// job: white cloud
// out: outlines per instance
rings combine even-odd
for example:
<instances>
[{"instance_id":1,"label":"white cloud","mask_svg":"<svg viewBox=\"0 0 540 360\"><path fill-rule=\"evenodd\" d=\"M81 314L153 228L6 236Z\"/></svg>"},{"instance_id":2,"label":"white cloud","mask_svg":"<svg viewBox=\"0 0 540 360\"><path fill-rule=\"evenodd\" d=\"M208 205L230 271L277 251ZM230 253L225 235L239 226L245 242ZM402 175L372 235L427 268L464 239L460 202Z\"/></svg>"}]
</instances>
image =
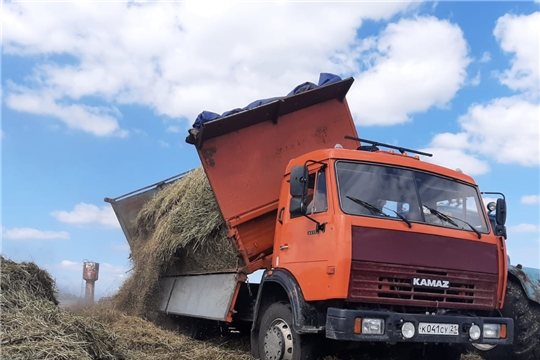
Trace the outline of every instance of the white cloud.
<instances>
[{"instance_id":1,"label":"white cloud","mask_svg":"<svg viewBox=\"0 0 540 360\"><path fill-rule=\"evenodd\" d=\"M459 27L445 20L439 20L434 17L417 17L410 19L403 19L387 27L377 39L369 39L372 43L361 42L359 46L364 46L361 59L367 62L367 70L355 75L359 81L351 90L348 100L357 123L363 125L391 125L409 121L409 114L427 111L431 106L444 107L454 97L456 93L466 82L466 69L471 60L467 57L467 44Z\"/></svg>"},{"instance_id":2,"label":"white cloud","mask_svg":"<svg viewBox=\"0 0 540 360\"><path fill-rule=\"evenodd\" d=\"M432 158L424 157L424 161L430 162L453 169L461 169L465 174L473 176L487 173L490 169L489 165L484 161L477 159L474 155L467 152L466 149L470 146L467 134L463 133L454 134L450 133L443 133L435 136L427 148L422 149L422 151L434 154Z\"/></svg>"},{"instance_id":3,"label":"white cloud","mask_svg":"<svg viewBox=\"0 0 540 360\"><path fill-rule=\"evenodd\" d=\"M176 126L171 126L167 127L166 131L172 133L179 133L180 131L180 127Z\"/></svg>"},{"instance_id":4,"label":"white cloud","mask_svg":"<svg viewBox=\"0 0 540 360\"><path fill-rule=\"evenodd\" d=\"M540 11L529 15L521 15L507 14L499 18L496 26L494 30L494 35L499 42L503 51L514 54L511 61L512 67L501 74L499 80L513 90L518 91L530 92L537 101L539 87L540 39Z\"/></svg>"},{"instance_id":5,"label":"white cloud","mask_svg":"<svg viewBox=\"0 0 540 360\"><path fill-rule=\"evenodd\" d=\"M539 232L540 230L539 226L532 224L523 223L518 225L512 226L509 227L509 230L515 232Z\"/></svg>"},{"instance_id":6,"label":"white cloud","mask_svg":"<svg viewBox=\"0 0 540 360\"><path fill-rule=\"evenodd\" d=\"M490 169L487 162L481 158L492 158L501 163L515 163L525 166L538 166L540 162L539 144L540 140L539 133L540 106L529 102L519 97L511 97L495 99L487 104L474 104L469 108L467 113L459 118L459 122L463 131L455 134L449 133L439 134L434 137L429 147L423 150L434 154L433 159L425 159L452 168L460 168L466 173L472 175L486 174Z\"/></svg>"},{"instance_id":7,"label":"white cloud","mask_svg":"<svg viewBox=\"0 0 540 360\"><path fill-rule=\"evenodd\" d=\"M33 228L19 228L7 229L2 226L2 238L8 240L39 240L62 239L70 239L70 233L63 231L44 231Z\"/></svg>"},{"instance_id":8,"label":"white cloud","mask_svg":"<svg viewBox=\"0 0 540 360\"><path fill-rule=\"evenodd\" d=\"M69 270L81 270L82 268L82 263L79 263L68 260L64 260L60 262L60 266L62 269Z\"/></svg>"},{"instance_id":9,"label":"white cloud","mask_svg":"<svg viewBox=\"0 0 540 360\"><path fill-rule=\"evenodd\" d=\"M452 157L455 156L472 168L471 174L485 174L489 169L483 158L490 158L502 164L518 164L524 166L540 166L540 107L538 103L539 73L539 56L540 12L532 14L519 16L507 14L498 19L494 34L503 51L512 53L511 67L500 75L500 82L518 93L513 96L497 98L482 104L472 104L466 113L458 119L462 131L457 134L440 134L433 138L432 144L439 142L441 136L459 138L460 142L451 147L453 151L448 151L448 146L433 146L432 151L440 153L440 159L433 159L444 163L451 162L452 166L458 166Z\"/></svg>"},{"instance_id":10,"label":"white cloud","mask_svg":"<svg viewBox=\"0 0 540 360\"><path fill-rule=\"evenodd\" d=\"M85 225L96 224L116 228L120 227L116 216L113 210L110 206L102 206L100 209L98 206L91 204L81 203L76 205L72 211L55 211L50 214L61 222L79 225Z\"/></svg>"},{"instance_id":11,"label":"white cloud","mask_svg":"<svg viewBox=\"0 0 540 360\"><path fill-rule=\"evenodd\" d=\"M396 14L417 6L417 2L351 3L214 3L211 8L195 2L126 5L122 3L91 3L74 2L69 4L11 3L4 4L3 31L3 50L8 54L24 56L45 55L46 62L40 62L24 83L25 90L8 94L8 105L20 111L39 113L59 118L69 126L96 135L110 135L122 130L117 114L84 106L86 97L93 97L111 104L141 104L152 108L157 114L192 121L203 110L219 112L246 105L254 99L286 94L294 85L306 81L316 82L320 71L359 76L357 62L377 55L376 65L365 75L373 81L380 79L380 70L402 71L411 75L400 84L388 80L384 85L409 90L415 95L413 105L403 105L411 100L385 94L382 118L388 122L403 121L409 113L443 105L452 98L463 80L466 48L462 35L457 26L430 17L404 20L387 28L377 43L376 53L358 54L357 31L364 19L387 20ZM60 54L70 60L61 64L47 55ZM44 106L34 107L25 104L26 98ZM396 108L390 115L385 112L387 108ZM352 104L359 111L361 102ZM437 65L442 58L444 66Z\"/></svg>"},{"instance_id":12,"label":"white cloud","mask_svg":"<svg viewBox=\"0 0 540 360\"><path fill-rule=\"evenodd\" d=\"M524 195L526 196L522 196L521 201L522 204L539 204L540 202L540 196L538 195Z\"/></svg>"},{"instance_id":13,"label":"white cloud","mask_svg":"<svg viewBox=\"0 0 540 360\"><path fill-rule=\"evenodd\" d=\"M85 131L97 136L107 136L114 135L123 137L127 135L126 130L120 130L116 118L111 113L118 116L118 112L113 109L88 106L79 104L71 104L67 105L58 103L51 94L49 90L38 92L25 88L18 87L15 91L9 94L6 99L6 104L14 110L36 114L56 117L72 129Z\"/></svg>"},{"instance_id":14,"label":"white cloud","mask_svg":"<svg viewBox=\"0 0 540 360\"><path fill-rule=\"evenodd\" d=\"M481 154L492 157L500 163L517 163L524 166L536 166L540 164L539 145L540 140L539 133L540 106L529 102L519 97L511 97L495 99L484 105L476 104L471 106L466 114L458 119L461 125L468 135L471 149Z\"/></svg>"},{"instance_id":15,"label":"white cloud","mask_svg":"<svg viewBox=\"0 0 540 360\"><path fill-rule=\"evenodd\" d=\"M478 61L482 63L486 63L490 61L491 61L491 54L487 51L483 53L482 58Z\"/></svg>"}]
</instances>

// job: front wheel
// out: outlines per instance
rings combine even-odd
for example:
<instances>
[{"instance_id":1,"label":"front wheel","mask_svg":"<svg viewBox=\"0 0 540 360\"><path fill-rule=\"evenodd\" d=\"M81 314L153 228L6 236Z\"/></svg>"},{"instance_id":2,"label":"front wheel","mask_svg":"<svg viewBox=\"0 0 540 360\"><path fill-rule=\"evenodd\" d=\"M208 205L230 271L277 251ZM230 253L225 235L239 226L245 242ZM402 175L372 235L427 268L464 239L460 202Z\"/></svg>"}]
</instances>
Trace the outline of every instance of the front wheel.
<instances>
[{"instance_id":1,"label":"front wheel","mask_svg":"<svg viewBox=\"0 0 540 360\"><path fill-rule=\"evenodd\" d=\"M295 332L293 328L293 316L290 304L282 302L278 302L269 306L262 317L258 340L259 350L261 360L316 360L320 354L318 350L317 337L313 335L300 335Z\"/></svg>"},{"instance_id":2,"label":"front wheel","mask_svg":"<svg viewBox=\"0 0 540 360\"><path fill-rule=\"evenodd\" d=\"M520 283L509 278L507 285L505 303L501 312L502 316L514 319L514 341L513 345L507 346L478 346L475 348L471 346L469 350L473 353L477 354L488 360L536 360L540 359L540 305L529 300L523 291Z\"/></svg>"}]
</instances>

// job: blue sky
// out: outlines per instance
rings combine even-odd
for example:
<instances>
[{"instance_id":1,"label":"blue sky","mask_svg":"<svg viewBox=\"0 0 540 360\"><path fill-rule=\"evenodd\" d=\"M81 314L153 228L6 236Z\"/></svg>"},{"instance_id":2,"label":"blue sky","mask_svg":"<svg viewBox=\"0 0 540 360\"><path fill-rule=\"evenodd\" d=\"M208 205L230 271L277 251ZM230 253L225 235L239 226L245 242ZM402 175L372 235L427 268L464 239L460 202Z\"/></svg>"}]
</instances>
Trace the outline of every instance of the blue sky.
<instances>
[{"instance_id":1,"label":"blue sky","mask_svg":"<svg viewBox=\"0 0 540 360\"><path fill-rule=\"evenodd\" d=\"M129 267L127 244L109 204L103 202L103 197L115 197L198 166L200 162L193 148L184 142L186 131L202 110L218 112L244 106L255 99L284 95L304 81L316 82L320 71L356 77L347 98L361 137L433 152L431 161L472 174L483 191L504 191L508 201L508 248L513 262L540 268L540 235L539 54L540 12L538 2L494 2L290 3L282 1L255 4L219 2L206 9L201 3L4 3L2 11L2 254L16 260L32 260L51 271L62 289L78 295L81 290L82 261L90 260L102 263L96 289L98 297L112 293L125 277Z\"/></svg>"}]
</instances>

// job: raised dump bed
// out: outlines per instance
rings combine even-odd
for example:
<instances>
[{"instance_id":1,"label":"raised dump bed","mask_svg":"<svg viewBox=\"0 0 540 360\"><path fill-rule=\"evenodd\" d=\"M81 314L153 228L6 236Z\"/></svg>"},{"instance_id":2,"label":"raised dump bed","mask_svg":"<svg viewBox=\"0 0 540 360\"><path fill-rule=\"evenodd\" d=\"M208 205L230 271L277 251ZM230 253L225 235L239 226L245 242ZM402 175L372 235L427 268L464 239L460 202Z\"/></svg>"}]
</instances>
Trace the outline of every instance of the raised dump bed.
<instances>
[{"instance_id":1,"label":"raised dump bed","mask_svg":"<svg viewBox=\"0 0 540 360\"><path fill-rule=\"evenodd\" d=\"M228 229L230 238L243 261L237 269L186 274L164 277L160 281L158 306L160 311L167 313L219 320L232 321L234 313L242 313L241 309L235 309L238 294L244 292L241 288L249 273L271 266L275 228L278 215L278 199L285 170L290 160L311 151L341 144L345 147L355 147L357 143L343 140L346 135L358 136L345 97L354 80L349 78L269 102L251 109L238 112L199 124L197 130L192 130L186 141L196 146L199 156ZM130 245L133 234L133 223L138 213L146 202L162 188L184 177L184 173L114 199L104 199L112 205Z\"/></svg>"},{"instance_id":2,"label":"raised dump bed","mask_svg":"<svg viewBox=\"0 0 540 360\"><path fill-rule=\"evenodd\" d=\"M283 98L259 107L230 116L204 123L195 137L188 138L196 147L224 218L247 266L246 271L251 272L258 269L264 264L268 264L272 253L279 192L286 167L291 159L317 149L334 147L337 143L355 147L356 142L344 141L344 135L356 136L356 130L345 98L346 94L353 82L351 78L295 95Z\"/></svg>"}]
</instances>

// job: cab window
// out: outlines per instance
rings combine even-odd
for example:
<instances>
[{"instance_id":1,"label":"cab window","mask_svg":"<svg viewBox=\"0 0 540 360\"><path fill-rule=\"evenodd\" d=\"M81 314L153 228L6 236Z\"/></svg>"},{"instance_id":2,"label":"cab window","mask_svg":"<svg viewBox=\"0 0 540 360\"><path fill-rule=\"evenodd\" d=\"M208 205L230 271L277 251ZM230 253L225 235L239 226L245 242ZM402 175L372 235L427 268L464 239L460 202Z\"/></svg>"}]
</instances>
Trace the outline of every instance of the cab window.
<instances>
[{"instance_id":1,"label":"cab window","mask_svg":"<svg viewBox=\"0 0 540 360\"><path fill-rule=\"evenodd\" d=\"M328 207L328 203L326 181L326 172L324 168L318 171L309 174L308 181L308 192L304 199L304 201L307 206L307 215L319 213L327 211ZM302 215L295 214L290 216L292 218L296 218Z\"/></svg>"}]
</instances>

